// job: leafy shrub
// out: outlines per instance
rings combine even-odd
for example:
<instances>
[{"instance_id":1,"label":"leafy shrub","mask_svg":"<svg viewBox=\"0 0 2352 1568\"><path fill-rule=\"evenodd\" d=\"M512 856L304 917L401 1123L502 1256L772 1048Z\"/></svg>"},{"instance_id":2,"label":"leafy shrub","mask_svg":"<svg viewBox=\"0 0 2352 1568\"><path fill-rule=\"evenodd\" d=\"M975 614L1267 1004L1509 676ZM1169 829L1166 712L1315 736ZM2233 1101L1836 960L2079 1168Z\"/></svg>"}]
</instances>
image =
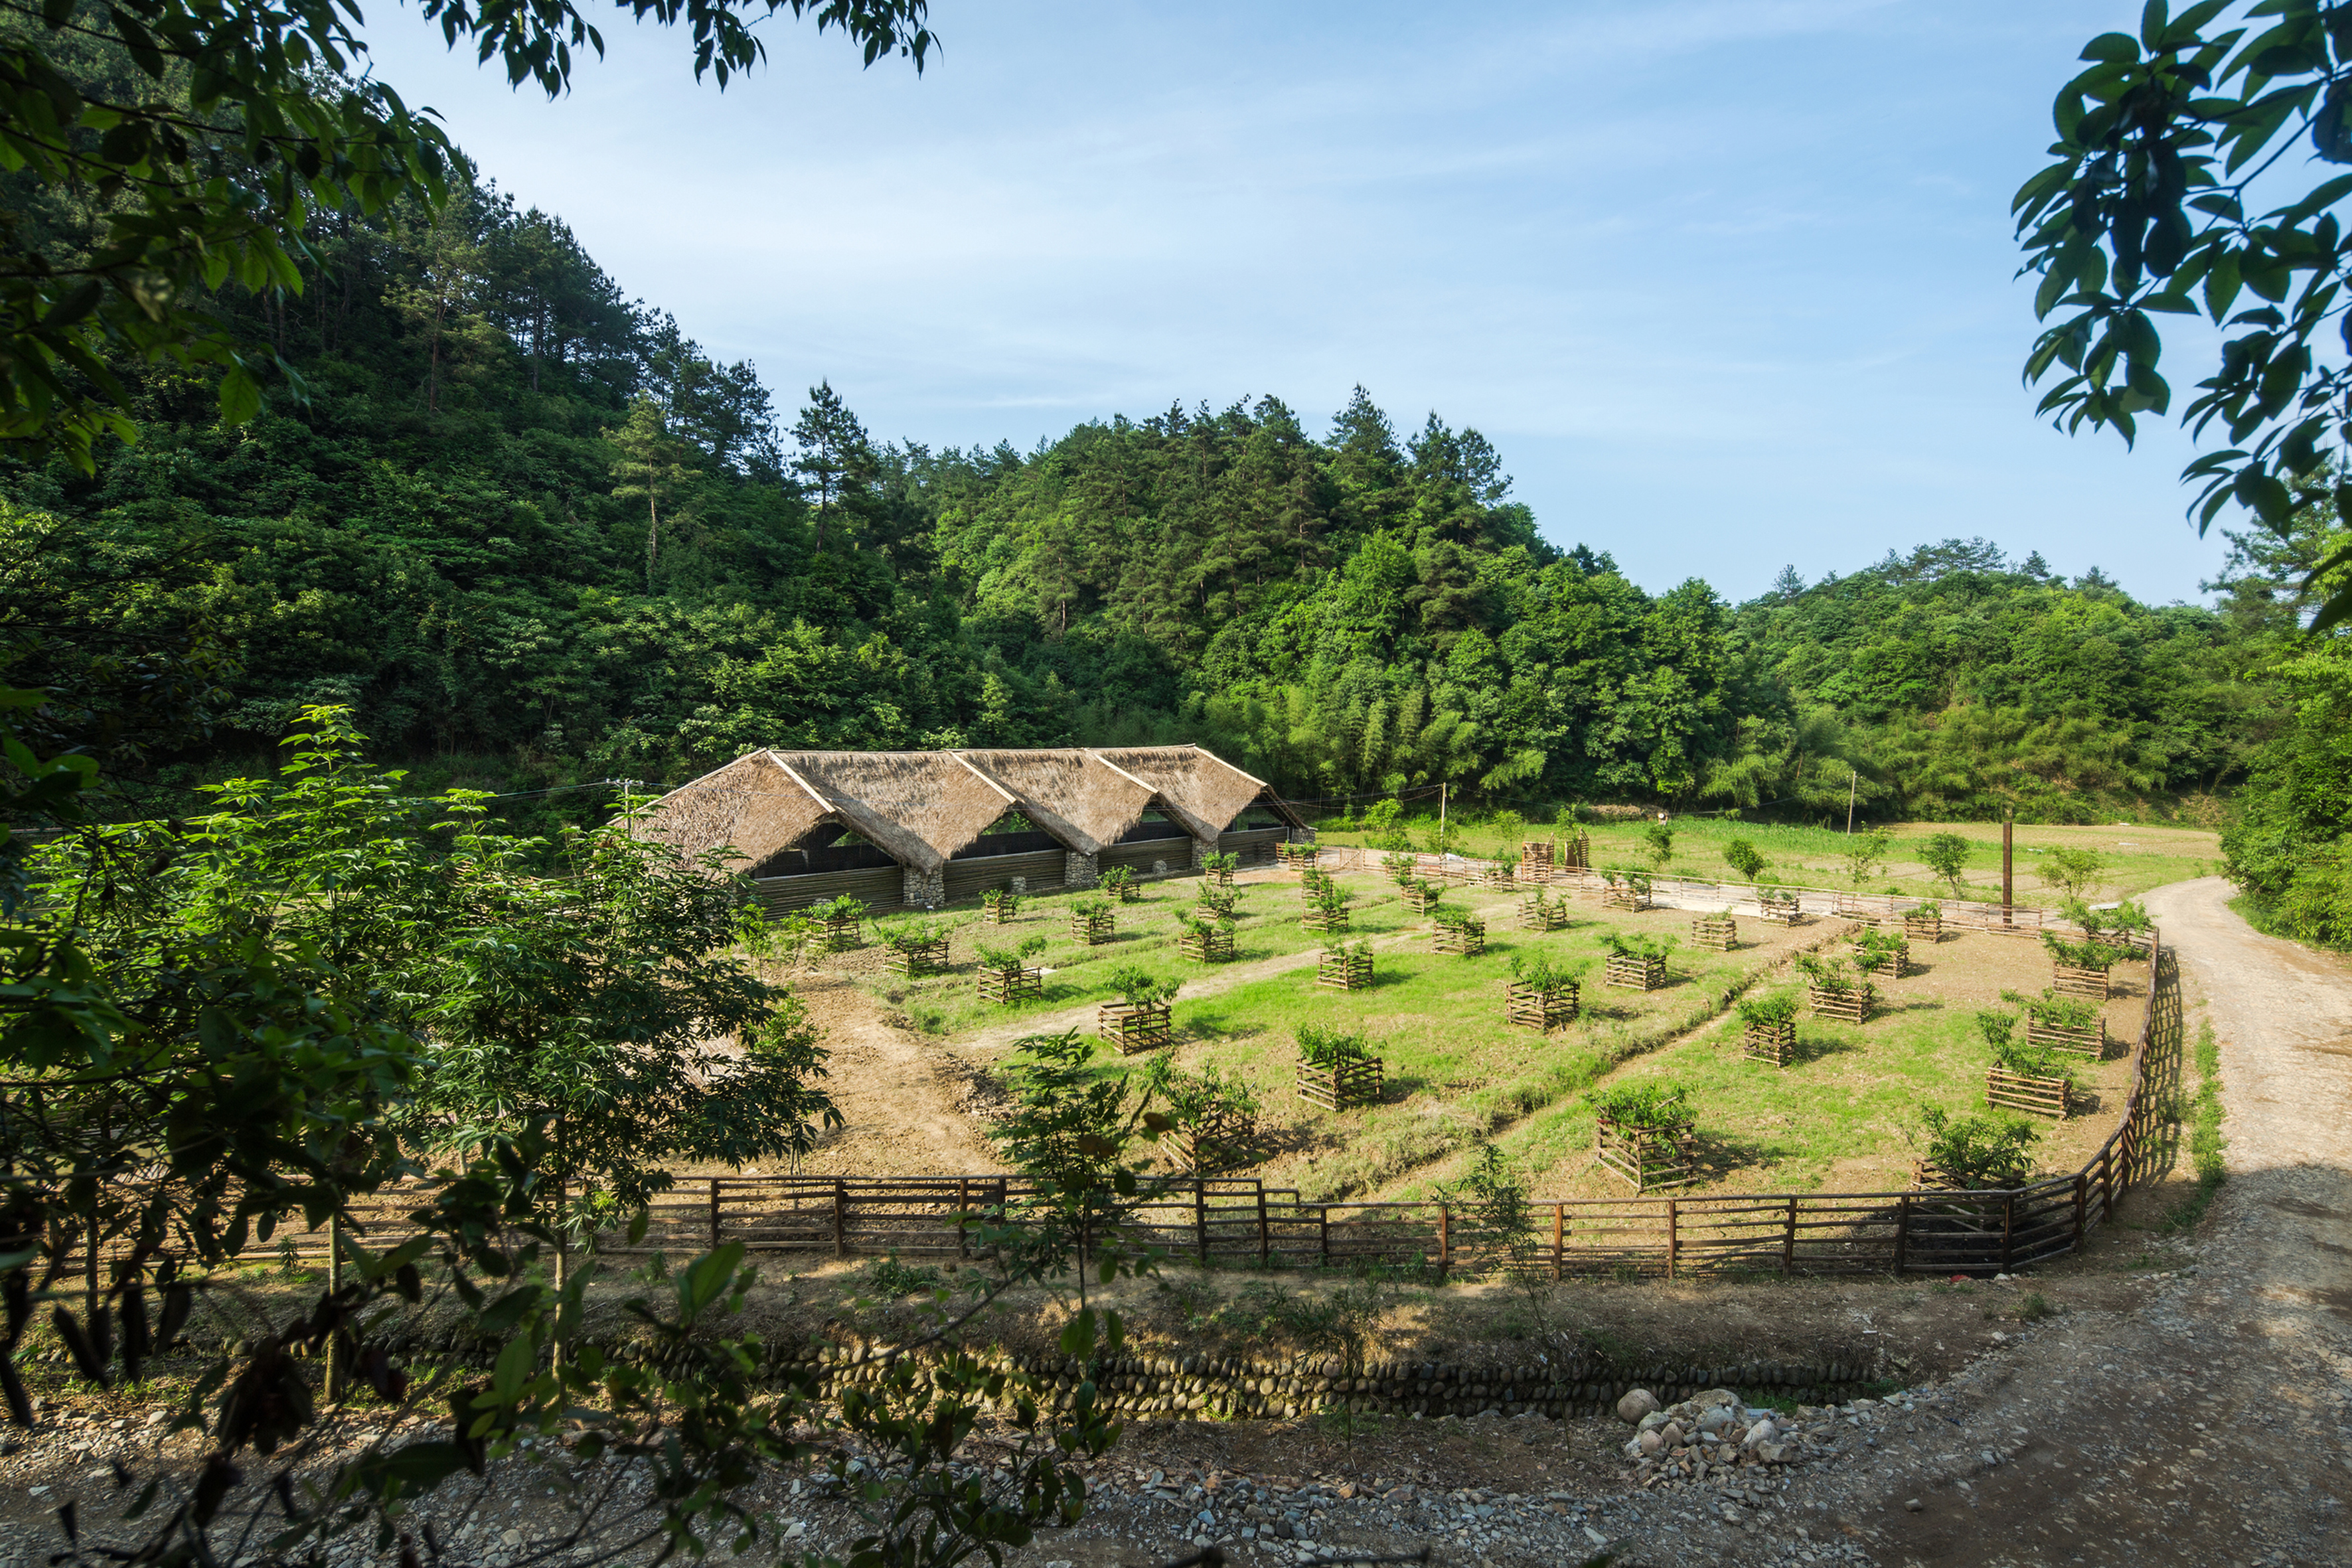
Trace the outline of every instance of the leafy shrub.
<instances>
[{"instance_id":1,"label":"leafy shrub","mask_svg":"<svg viewBox=\"0 0 2352 1568\"><path fill-rule=\"evenodd\" d=\"M1191 1130L1224 1115L1254 1119L1262 1108L1254 1085L1239 1076L1225 1077L1211 1065L1198 1074L1188 1073L1177 1067L1172 1053L1163 1052L1154 1057L1146 1068L1145 1080L1178 1127Z\"/></svg>"},{"instance_id":2,"label":"leafy shrub","mask_svg":"<svg viewBox=\"0 0 2352 1568\"><path fill-rule=\"evenodd\" d=\"M840 895L831 900L808 907L808 913L814 918L823 921L843 920L862 921L867 913L867 903L848 895Z\"/></svg>"},{"instance_id":3,"label":"leafy shrub","mask_svg":"<svg viewBox=\"0 0 2352 1568\"><path fill-rule=\"evenodd\" d=\"M1351 945L1335 935L1325 942L1322 951L1328 954L1357 956L1369 961L1371 955L1371 949L1369 941L1360 941Z\"/></svg>"},{"instance_id":4,"label":"leafy shrub","mask_svg":"<svg viewBox=\"0 0 2352 1568\"><path fill-rule=\"evenodd\" d=\"M881 944L890 951L902 952L931 945L950 933L953 928L947 923L929 920L897 920L877 923L875 933Z\"/></svg>"},{"instance_id":5,"label":"leafy shrub","mask_svg":"<svg viewBox=\"0 0 2352 1568\"><path fill-rule=\"evenodd\" d=\"M2105 969L2137 955L2134 950L2115 946L2093 937L2081 942L2069 942L2048 931L2041 932L2042 945L2055 962L2064 966L2089 969Z\"/></svg>"},{"instance_id":6,"label":"leafy shrub","mask_svg":"<svg viewBox=\"0 0 2352 1568\"><path fill-rule=\"evenodd\" d=\"M1992 1010L1979 1010L1974 1016L1975 1022L1987 1044L1998 1050L2007 1044L2013 1033L2019 1013Z\"/></svg>"},{"instance_id":7,"label":"leafy shrub","mask_svg":"<svg viewBox=\"0 0 2352 1568\"><path fill-rule=\"evenodd\" d=\"M1598 1117L1623 1125L1656 1131L1671 1131L1690 1125L1685 1092L1679 1085L1655 1079L1614 1086L1591 1092L1587 1100Z\"/></svg>"},{"instance_id":8,"label":"leafy shrub","mask_svg":"<svg viewBox=\"0 0 2352 1568\"><path fill-rule=\"evenodd\" d=\"M1556 994L1578 984L1590 967L1589 963L1556 961L1549 955L1521 953L1513 957L1509 966L1512 979L1542 994Z\"/></svg>"},{"instance_id":9,"label":"leafy shrub","mask_svg":"<svg viewBox=\"0 0 2352 1568\"><path fill-rule=\"evenodd\" d=\"M975 952L980 967L1002 973L1015 973L1025 967L1027 960L1043 952L1047 944L1047 938L1040 934L1026 939L1015 948L980 946Z\"/></svg>"},{"instance_id":10,"label":"leafy shrub","mask_svg":"<svg viewBox=\"0 0 2352 1568\"><path fill-rule=\"evenodd\" d=\"M1840 995L1851 993L1858 984L1846 960L1840 958L1827 958L1818 953L1809 952L1796 954L1794 965L1816 988Z\"/></svg>"},{"instance_id":11,"label":"leafy shrub","mask_svg":"<svg viewBox=\"0 0 2352 1568\"><path fill-rule=\"evenodd\" d=\"M1021 898L1007 889L991 889L983 891L981 896L983 906L991 910L1000 910L1009 913L1016 910Z\"/></svg>"},{"instance_id":12,"label":"leafy shrub","mask_svg":"<svg viewBox=\"0 0 2352 1568\"><path fill-rule=\"evenodd\" d=\"M1612 931L1601 933L1601 942L1614 956L1646 961L1663 959L1677 943L1677 939L1670 936L1661 940L1643 933Z\"/></svg>"},{"instance_id":13,"label":"leafy shrub","mask_svg":"<svg viewBox=\"0 0 2352 1568\"><path fill-rule=\"evenodd\" d=\"M868 1263L865 1270L866 1279L876 1296L887 1300L899 1300L910 1295L933 1291L942 1285L942 1277L937 1268L927 1267L912 1267L901 1264L895 1255Z\"/></svg>"},{"instance_id":14,"label":"leafy shrub","mask_svg":"<svg viewBox=\"0 0 2352 1568\"><path fill-rule=\"evenodd\" d=\"M1365 809L1362 817L1363 827L1368 834L1375 836L1385 836L1396 827L1402 812L1401 802L1391 798L1375 802Z\"/></svg>"},{"instance_id":15,"label":"leafy shrub","mask_svg":"<svg viewBox=\"0 0 2352 1568\"><path fill-rule=\"evenodd\" d=\"M1238 852L1213 852L1204 856L1202 862L1204 869L1211 871L1226 872L1237 871L1240 867L1240 856Z\"/></svg>"},{"instance_id":16,"label":"leafy shrub","mask_svg":"<svg viewBox=\"0 0 2352 1568\"><path fill-rule=\"evenodd\" d=\"M2013 991L2004 990L2001 997L2046 1027L2088 1029L2095 1026L2103 1010L2095 1001L2086 998L2063 995L2046 989L2037 996L2026 997Z\"/></svg>"},{"instance_id":17,"label":"leafy shrub","mask_svg":"<svg viewBox=\"0 0 2352 1568\"><path fill-rule=\"evenodd\" d=\"M1108 979L1108 987L1129 1005L1139 1007L1157 1006L1173 999L1181 986L1178 980L1163 980L1139 966L1123 965L1112 971Z\"/></svg>"},{"instance_id":18,"label":"leafy shrub","mask_svg":"<svg viewBox=\"0 0 2352 1568\"><path fill-rule=\"evenodd\" d=\"M1452 906L1441 906L1432 910L1432 917L1434 924L1443 929L1453 930L1481 923L1475 919L1467 910Z\"/></svg>"},{"instance_id":19,"label":"leafy shrub","mask_svg":"<svg viewBox=\"0 0 2352 1568\"><path fill-rule=\"evenodd\" d=\"M1675 831L1668 824L1654 819L1644 824L1643 836L1654 861L1661 868L1671 859Z\"/></svg>"},{"instance_id":20,"label":"leafy shrub","mask_svg":"<svg viewBox=\"0 0 2352 1568\"><path fill-rule=\"evenodd\" d=\"M1096 919L1111 913L1113 907L1109 900L1100 898L1085 898L1073 900L1069 907L1073 914L1089 920Z\"/></svg>"},{"instance_id":21,"label":"leafy shrub","mask_svg":"<svg viewBox=\"0 0 2352 1568\"><path fill-rule=\"evenodd\" d=\"M1327 878L1325 884L1315 890L1313 904L1316 910L1327 915L1334 915L1345 910L1352 900L1352 895Z\"/></svg>"},{"instance_id":22,"label":"leafy shrub","mask_svg":"<svg viewBox=\"0 0 2352 1568\"><path fill-rule=\"evenodd\" d=\"M1925 900L1903 911L1904 918L1921 920L1940 920L1941 913L1940 903L1934 900Z\"/></svg>"},{"instance_id":23,"label":"leafy shrub","mask_svg":"<svg viewBox=\"0 0 2352 1568\"><path fill-rule=\"evenodd\" d=\"M1901 933L1874 928L1865 928L1849 939L1856 950L1853 960L1856 968L1866 975L1892 966L1899 957L1907 957L1909 947L1907 937Z\"/></svg>"},{"instance_id":24,"label":"leafy shrub","mask_svg":"<svg viewBox=\"0 0 2352 1568\"><path fill-rule=\"evenodd\" d=\"M1726 842L1722 850L1723 860L1744 880L1752 883L1759 879L1769 863L1753 843L1743 837L1735 837Z\"/></svg>"},{"instance_id":25,"label":"leafy shrub","mask_svg":"<svg viewBox=\"0 0 2352 1568\"><path fill-rule=\"evenodd\" d=\"M1213 916L1219 918L1231 918L1236 910L1238 894L1237 889L1204 886L1200 897L1200 905L1212 911Z\"/></svg>"},{"instance_id":26,"label":"leafy shrub","mask_svg":"<svg viewBox=\"0 0 2352 1568\"><path fill-rule=\"evenodd\" d=\"M1653 891L1654 882L1649 873L1642 869L1620 865L1600 868L1604 881L1612 891L1630 890L1642 897L1647 897Z\"/></svg>"},{"instance_id":27,"label":"leafy shrub","mask_svg":"<svg viewBox=\"0 0 2352 1568\"><path fill-rule=\"evenodd\" d=\"M1919 1119L1919 1132L1926 1141L1925 1158L1938 1173L1965 1189L2011 1188L2022 1185L2031 1173L2029 1152L2040 1138L2039 1131L2021 1119L1978 1114L1952 1117L1938 1107L1923 1107Z\"/></svg>"},{"instance_id":28,"label":"leafy shrub","mask_svg":"<svg viewBox=\"0 0 2352 1568\"><path fill-rule=\"evenodd\" d=\"M1097 879L1099 888L1117 893L1130 886L1135 879L1132 867L1118 866L1101 872Z\"/></svg>"},{"instance_id":29,"label":"leafy shrub","mask_svg":"<svg viewBox=\"0 0 2352 1568\"><path fill-rule=\"evenodd\" d=\"M1381 862L1384 869L1402 886L1410 885L1417 862L1412 855L1399 848L1383 856Z\"/></svg>"},{"instance_id":30,"label":"leafy shrub","mask_svg":"<svg viewBox=\"0 0 2352 1568\"><path fill-rule=\"evenodd\" d=\"M1864 834L1849 836L1849 841L1843 853L1852 884L1858 887L1869 879L1875 869L1886 861L1891 846L1889 835L1884 829L1875 829Z\"/></svg>"},{"instance_id":31,"label":"leafy shrub","mask_svg":"<svg viewBox=\"0 0 2352 1568\"><path fill-rule=\"evenodd\" d=\"M1425 902L1433 903L1442 898L1446 890L1444 882L1427 879L1421 879L1406 883L1406 889Z\"/></svg>"},{"instance_id":32,"label":"leafy shrub","mask_svg":"<svg viewBox=\"0 0 2352 1568\"><path fill-rule=\"evenodd\" d=\"M1736 1005L1737 1014L1744 1025L1780 1026L1792 1022L1797 1016L1802 998L1794 991L1782 991L1754 997L1743 997Z\"/></svg>"},{"instance_id":33,"label":"leafy shrub","mask_svg":"<svg viewBox=\"0 0 2352 1568\"><path fill-rule=\"evenodd\" d=\"M2053 1047L2004 1038L1991 1042L1993 1060L1998 1067L2010 1073L2045 1079L2073 1079L2073 1069Z\"/></svg>"},{"instance_id":34,"label":"leafy shrub","mask_svg":"<svg viewBox=\"0 0 2352 1568\"><path fill-rule=\"evenodd\" d=\"M1301 1024L1297 1027L1296 1036L1300 1060L1314 1068L1328 1068L1370 1058L1368 1037L1360 1031L1350 1033L1309 1024Z\"/></svg>"}]
</instances>

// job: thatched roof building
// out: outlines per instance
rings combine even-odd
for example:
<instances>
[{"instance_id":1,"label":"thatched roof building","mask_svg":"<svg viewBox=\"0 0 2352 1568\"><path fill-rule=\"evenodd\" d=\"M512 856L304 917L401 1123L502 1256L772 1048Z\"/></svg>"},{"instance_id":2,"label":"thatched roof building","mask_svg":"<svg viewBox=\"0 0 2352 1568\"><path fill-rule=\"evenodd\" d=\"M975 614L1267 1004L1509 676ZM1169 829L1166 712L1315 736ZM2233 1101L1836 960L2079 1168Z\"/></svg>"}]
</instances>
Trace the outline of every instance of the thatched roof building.
<instances>
[{"instance_id":1,"label":"thatched roof building","mask_svg":"<svg viewBox=\"0 0 2352 1568\"><path fill-rule=\"evenodd\" d=\"M903 902L931 905L960 895L955 885L985 870L1046 885L1088 885L1103 861L1172 872L1193 868L1195 844L1216 847L1241 827L1247 843L1306 833L1306 823L1264 783L1207 752L1191 746L899 752L755 752L660 797L650 815L649 831L687 856L719 847L754 879L797 882L829 876L869 901L893 867L904 871ZM808 888L775 890L787 904L822 891L812 879ZM1024 857L1035 877L1010 868L1010 859ZM1016 813L1026 824L1004 825Z\"/></svg>"}]
</instances>

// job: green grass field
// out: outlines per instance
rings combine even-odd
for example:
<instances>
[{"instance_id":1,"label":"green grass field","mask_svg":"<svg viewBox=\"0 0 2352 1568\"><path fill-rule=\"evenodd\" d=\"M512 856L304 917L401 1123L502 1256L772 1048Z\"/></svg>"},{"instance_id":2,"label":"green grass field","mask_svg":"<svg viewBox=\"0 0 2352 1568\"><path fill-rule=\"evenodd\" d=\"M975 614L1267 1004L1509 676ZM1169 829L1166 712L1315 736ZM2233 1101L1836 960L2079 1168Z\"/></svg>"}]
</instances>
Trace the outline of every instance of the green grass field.
<instances>
[{"instance_id":1,"label":"green grass field","mask_svg":"<svg viewBox=\"0 0 2352 1568\"><path fill-rule=\"evenodd\" d=\"M1118 937L1089 949L1068 935L1072 894L1039 895L1002 929L955 916L950 973L907 981L860 954L859 982L972 1061L998 1068L1024 1035L1076 1027L1092 1035L1094 1004L1114 998L1110 973L1129 963L1184 983L1172 1012L1179 1063L1243 1076L1263 1099L1267 1157L1252 1173L1315 1198L1420 1195L1454 1176L1479 1140L1494 1140L1545 1196L1605 1196L1624 1190L1591 1168L1593 1125L1585 1093L1598 1084L1661 1075L1688 1089L1713 1167L1706 1190L1801 1189L1878 1190L1906 1184L1919 1109L1979 1110L1987 1053L1972 1018L2007 986L2034 992L2049 980L2047 955L2030 939L1971 932L1916 952L1925 973L1880 984L1882 1009L1862 1027L1801 1020L1800 1062L1780 1070L1742 1058L1731 1001L1759 982L1785 985L1787 960L1806 946L1840 946L1849 922L1820 919L1790 930L1742 921L1739 946L1727 954L1688 945L1689 911L1606 912L1590 899L1572 901L1572 928L1547 934L1515 930L1520 895L1454 889L1447 900L1487 920L1487 952L1467 958L1433 952L1430 920L1411 912L1384 877L1349 872L1338 879L1353 895L1351 939L1370 942L1376 983L1354 994L1317 988L1313 974L1322 939L1299 929L1304 906L1296 877L1259 874L1241 886L1235 962L1202 966L1177 957L1178 912L1194 908L1202 884L1192 879L1149 884L1139 902L1118 905ZM1296 1029L1307 1024L1364 1033L1386 1066L1387 1100L1334 1115L1297 1097ZM1506 1025L1502 1011L1512 959L1538 956L1585 969L1583 1016L1547 1036ZM2045 1129L2042 1163L2069 1168L2110 1131L2126 1068L2120 1058L2077 1073L2094 1098L2089 1113ZM1010 1008L979 999L970 965L976 945L1011 947L1034 933L1048 940L1032 963L1048 970L1042 999ZM1601 987L1601 935L1613 929L1675 939L1666 987L1646 994ZM2142 1001L2137 990L2109 1005L2111 1036L2133 1038ZM1098 1071L1131 1066L1104 1051Z\"/></svg>"},{"instance_id":2,"label":"green grass field","mask_svg":"<svg viewBox=\"0 0 2352 1568\"><path fill-rule=\"evenodd\" d=\"M1890 824L1889 858L1857 885L1845 858L1858 837L1836 829L1689 816L1669 821L1674 838L1665 873L1710 879L1737 879L1722 852L1731 838L1745 838L1768 859L1768 877L1796 885L1927 898L1952 894L1918 858L1929 837L1948 832L1968 840L1971 847L1959 896L1998 902L2000 884L2000 830L1998 824ZM2089 849L2107 864L2091 895L2095 901L2138 896L2155 887L2214 872L2221 860L2218 834L2201 829L2168 826L2020 826L2014 830L2013 899L2020 905L2054 907L2063 895L2039 874L2042 858L2053 847ZM1481 857L1515 856L1522 840L1557 837L1574 830L1567 826L1513 826L1483 821L1449 825L1455 851ZM1586 824L1595 866L1628 865L1649 868L1656 865L1642 823ZM1407 819L1402 825L1416 848L1433 848L1437 823L1434 816ZM1334 824L1318 828L1319 842L1370 847L1368 834Z\"/></svg>"}]
</instances>

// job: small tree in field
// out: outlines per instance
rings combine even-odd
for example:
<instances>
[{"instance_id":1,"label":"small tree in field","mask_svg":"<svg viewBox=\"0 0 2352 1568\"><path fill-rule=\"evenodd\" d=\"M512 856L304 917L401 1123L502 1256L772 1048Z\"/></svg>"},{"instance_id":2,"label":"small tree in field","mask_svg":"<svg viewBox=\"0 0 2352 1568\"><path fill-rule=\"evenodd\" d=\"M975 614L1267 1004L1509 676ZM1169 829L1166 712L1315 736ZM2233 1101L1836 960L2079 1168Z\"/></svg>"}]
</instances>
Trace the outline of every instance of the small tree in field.
<instances>
[{"instance_id":1,"label":"small tree in field","mask_svg":"<svg viewBox=\"0 0 2352 1568\"><path fill-rule=\"evenodd\" d=\"M1726 842L1722 851L1723 860L1745 881L1754 883L1759 879L1769 863L1752 842L1743 837L1735 837Z\"/></svg>"},{"instance_id":2,"label":"small tree in field","mask_svg":"<svg viewBox=\"0 0 2352 1568\"><path fill-rule=\"evenodd\" d=\"M1643 835L1654 866L1663 868L1671 859L1675 831L1667 823L1653 820L1644 825Z\"/></svg>"},{"instance_id":3,"label":"small tree in field","mask_svg":"<svg viewBox=\"0 0 2352 1568\"><path fill-rule=\"evenodd\" d=\"M2081 900L2097 888L2107 863L2102 857L2088 849L2056 847L2047 852L2037 873L2043 885L2060 889L2068 900Z\"/></svg>"},{"instance_id":4,"label":"small tree in field","mask_svg":"<svg viewBox=\"0 0 2352 1568\"><path fill-rule=\"evenodd\" d=\"M1843 854L1851 880L1856 888L1868 880L1877 868L1885 863L1892 840L1884 829L1874 829L1865 834L1852 836Z\"/></svg>"},{"instance_id":5,"label":"small tree in field","mask_svg":"<svg viewBox=\"0 0 2352 1568\"><path fill-rule=\"evenodd\" d=\"M1956 834L1944 833L1931 836L1921 847L1920 859L1937 878L1949 888L1956 898L1962 893L1962 875L1970 853L1970 845L1967 839Z\"/></svg>"}]
</instances>

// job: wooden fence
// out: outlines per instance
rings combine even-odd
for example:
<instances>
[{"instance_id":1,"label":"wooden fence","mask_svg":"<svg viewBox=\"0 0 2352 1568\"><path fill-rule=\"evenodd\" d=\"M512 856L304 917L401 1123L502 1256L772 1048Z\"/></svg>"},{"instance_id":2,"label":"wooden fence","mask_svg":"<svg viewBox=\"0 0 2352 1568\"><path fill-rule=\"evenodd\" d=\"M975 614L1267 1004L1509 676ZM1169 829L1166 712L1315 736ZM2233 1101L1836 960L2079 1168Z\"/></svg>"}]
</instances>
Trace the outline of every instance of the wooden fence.
<instances>
[{"instance_id":1,"label":"wooden fence","mask_svg":"<svg viewBox=\"0 0 2352 1568\"><path fill-rule=\"evenodd\" d=\"M2116 1128L2081 1170L2010 1190L1643 1196L1536 1202L1534 1233L1511 1239L1483 1233L1471 1215L1441 1201L1315 1203L1252 1177L1174 1177L1124 1214L1123 1228L1132 1239L1202 1264L1295 1268L1379 1262L1451 1274L1532 1268L1559 1279L1596 1276L1685 1278L1728 1272L1816 1274L2004 1272L2066 1255L2113 1217L2124 1193L2168 1159L2168 1103L2178 1079L2180 1020L2173 956L2158 945L2126 1103ZM989 1173L913 1178L834 1176L725 1176L686 1179L654 1203L646 1237L635 1248L612 1237L606 1251L685 1253L739 1240L754 1251L919 1258L970 1256L974 1226L993 1211L1018 1210L1032 1190L1022 1177ZM352 1228L377 1249L406 1232L403 1214L423 1194L391 1192L356 1204ZM320 1230L251 1247L248 1256L321 1257L326 1237Z\"/></svg>"}]
</instances>

